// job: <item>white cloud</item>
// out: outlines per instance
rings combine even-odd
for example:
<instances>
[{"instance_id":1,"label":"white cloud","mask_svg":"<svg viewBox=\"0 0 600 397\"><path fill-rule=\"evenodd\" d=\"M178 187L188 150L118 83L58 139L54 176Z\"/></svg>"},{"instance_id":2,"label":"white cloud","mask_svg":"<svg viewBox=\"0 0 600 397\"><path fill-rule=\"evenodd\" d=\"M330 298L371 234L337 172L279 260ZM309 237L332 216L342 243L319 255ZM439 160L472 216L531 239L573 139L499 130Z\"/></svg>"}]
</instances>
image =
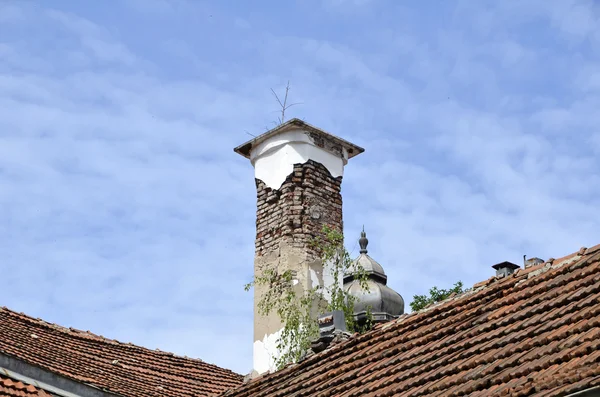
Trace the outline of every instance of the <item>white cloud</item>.
<instances>
[{"instance_id":1,"label":"white cloud","mask_svg":"<svg viewBox=\"0 0 600 397\"><path fill-rule=\"evenodd\" d=\"M353 248L362 223L366 225L372 256L383 264L391 283L407 300L434 285L445 287L459 279L471 284L493 275L490 265L507 259L518 263L523 256L558 257L597 242L598 220L593 215L598 205L598 92L593 74L600 64L596 53L585 50L585 40L596 40L589 22L576 31L555 12L513 2L487 7L460 6L434 30L420 28L418 19L399 26L355 24L354 30L373 40L359 43L322 32L294 31L290 23L284 34L248 15L241 17L232 10L219 10L221 21L208 27L184 22L183 15L194 15L192 3L183 3L162 14L137 12L139 27L129 27L116 19L92 21L80 13L21 7L11 13L44 26L25 40L14 34L0 42L0 74L0 256L11 287L0 292L0 303L38 317L132 342L197 357L245 373L250 367L252 297L241 289L252 273L255 201L251 164L232 152L233 147L263 130L275 116L270 90L291 81L293 101L304 102L290 113L365 147L368 151L349 162L343 182L347 246ZM154 23L157 15L164 19L164 37L149 50L135 29ZM553 48L542 32L573 42ZM41 45L47 36L62 44L49 49ZM536 20L536 41L523 33ZM566 21L586 17L574 9ZM18 32L20 19L11 17L11 28ZM426 10L410 10L410 15L425 15ZM561 9L557 3L549 3L549 10Z\"/></svg>"}]
</instances>

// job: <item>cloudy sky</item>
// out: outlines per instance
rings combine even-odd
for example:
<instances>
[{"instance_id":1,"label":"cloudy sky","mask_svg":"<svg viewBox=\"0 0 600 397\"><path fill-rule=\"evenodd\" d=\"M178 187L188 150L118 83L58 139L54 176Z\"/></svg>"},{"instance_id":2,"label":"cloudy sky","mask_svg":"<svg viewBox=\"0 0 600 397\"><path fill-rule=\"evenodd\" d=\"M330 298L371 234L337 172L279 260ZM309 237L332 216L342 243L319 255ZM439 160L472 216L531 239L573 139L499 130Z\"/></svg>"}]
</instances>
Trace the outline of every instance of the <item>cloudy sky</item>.
<instances>
[{"instance_id":1,"label":"cloudy sky","mask_svg":"<svg viewBox=\"0 0 600 397\"><path fill-rule=\"evenodd\" d=\"M461 279L469 286L494 274L491 265L506 260L522 264L522 256L557 257L600 243L600 6L595 1L544 0L510 1L286 0L282 1L200 0L47 1L3 0L0 7L0 306L119 340L199 358L246 374L251 368L252 332L252 296L242 288L252 277L254 241L255 189L252 165L231 149L274 125L278 109L269 89L281 92L289 79L291 100L304 103L289 112L367 149L347 165L343 186L346 244L357 255L356 241L363 223L371 241L369 253L385 267L390 283L407 300L434 285L444 288Z\"/></svg>"}]
</instances>

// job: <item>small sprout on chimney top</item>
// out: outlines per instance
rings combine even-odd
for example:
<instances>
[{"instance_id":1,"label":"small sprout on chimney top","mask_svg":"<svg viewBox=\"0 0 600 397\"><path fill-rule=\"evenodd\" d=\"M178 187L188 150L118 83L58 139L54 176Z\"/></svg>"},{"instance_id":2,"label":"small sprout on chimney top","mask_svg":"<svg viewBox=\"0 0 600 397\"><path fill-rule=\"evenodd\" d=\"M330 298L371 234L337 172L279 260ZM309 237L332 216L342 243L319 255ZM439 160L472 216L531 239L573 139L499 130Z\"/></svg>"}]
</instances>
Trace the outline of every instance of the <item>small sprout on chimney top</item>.
<instances>
[{"instance_id":1,"label":"small sprout on chimney top","mask_svg":"<svg viewBox=\"0 0 600 397\"><path fill-rule=\"evenodd\" d=\"M284 123L285 121L285 114L286 110L293 106L300 104L302 104L301 102L297 103L287 104L288 96L290 89L290 84L288 80L288 82L285 90L285 94L282 102L279 97L273 89L271 87L271 92L272 92L281 108L281 115L278 119L278 124L280 125Z\"/></svg>"}]
</instances>

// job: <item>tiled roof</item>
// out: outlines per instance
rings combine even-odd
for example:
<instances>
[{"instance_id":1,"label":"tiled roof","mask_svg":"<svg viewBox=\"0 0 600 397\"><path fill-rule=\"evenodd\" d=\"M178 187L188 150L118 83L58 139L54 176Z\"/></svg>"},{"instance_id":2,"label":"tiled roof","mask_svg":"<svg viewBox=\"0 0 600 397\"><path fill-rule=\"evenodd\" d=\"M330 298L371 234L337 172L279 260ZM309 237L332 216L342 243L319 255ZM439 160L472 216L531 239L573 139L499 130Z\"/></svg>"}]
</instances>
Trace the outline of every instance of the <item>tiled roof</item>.
<instances>
[{"instance_id":1,"label":"tiled roof","mask_svg":"<svg viewBox=\"0 0 600 397\"><path fill-rule=\"evenodd\" d=\"M225 396L483 396L564 396L570 393L600 385L600 244L563 258L520 270L505 278L493 278L475 285L472 290L416 313L406 314L396 320L379 325L372 331L359 335L275 373L262 376L237 389L224 393Z\"/></svg>"},{"instance_id":2,"label":"tiled roof","mask_svg":"<svg viewBox=\"0 0 600 397\"><path fill-rule=\"evenodd\" d=\"M230 371L202 361L145 348L112 340L83 331L62 327L0 307L0 352L67 378L127 397L168 396L206 396L216 394L241 384L242 376Z\"/></svg>"},{"instance_id":3,"label":"tiled roof","mask_svg":"<svg viewBox=\"0 0 600 397\"><path fill-rule=\"evenodd\" d=\"M25 384L19 381L14 380L4 376L0 375L0 397L37 397L35 396L51 397L51 394L46 393L44 390L36 388L35 386Z\"/></svg>"}]
</instances>

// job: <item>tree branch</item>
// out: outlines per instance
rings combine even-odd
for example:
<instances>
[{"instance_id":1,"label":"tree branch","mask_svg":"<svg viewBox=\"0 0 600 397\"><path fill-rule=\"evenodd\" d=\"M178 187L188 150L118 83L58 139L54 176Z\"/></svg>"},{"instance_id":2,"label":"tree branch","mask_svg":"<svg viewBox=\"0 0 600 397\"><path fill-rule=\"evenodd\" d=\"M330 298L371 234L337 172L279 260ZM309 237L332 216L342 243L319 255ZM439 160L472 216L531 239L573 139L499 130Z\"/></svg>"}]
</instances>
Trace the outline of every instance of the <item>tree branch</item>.
<instances>
[{"instance_id":1,"label":"tree branch","mask_svg":"<svg viewBox=\"0 0 600 397\"><path fill-rule=\"evenodd\" d=\"M288 105L287 102L290 89L290 84L289 80L288 80L285 91L285 96L284 94L283 102L280 98L275 91L271 88L272 93L276 99L281 109L281 111L280 109L281 115L278 119L278 124L280 125L284 123L285 121L285 114L286 110L296 105L302 104L302 102L298 102L294 103Z\"/></svg>"}]
</instances>

